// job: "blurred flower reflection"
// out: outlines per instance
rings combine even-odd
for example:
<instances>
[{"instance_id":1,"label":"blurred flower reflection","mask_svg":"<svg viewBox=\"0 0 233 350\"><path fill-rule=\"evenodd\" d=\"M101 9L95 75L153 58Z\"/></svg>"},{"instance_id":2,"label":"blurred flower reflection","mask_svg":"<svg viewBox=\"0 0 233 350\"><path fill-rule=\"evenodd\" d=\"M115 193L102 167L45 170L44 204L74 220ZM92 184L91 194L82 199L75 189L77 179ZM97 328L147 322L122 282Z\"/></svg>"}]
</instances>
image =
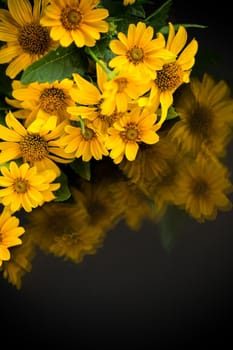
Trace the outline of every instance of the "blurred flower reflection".
<instances>
[{"instance_id":1,"label":"blurred flower reflection","mask_svg":"<svg viewBox=\"0 0 233 350\"><path fill-rule=\"evenodd\" d=\"M11 248L11 259L3 262L1 267L4 278L17 287L21 288L23 275L32 270L32 263L38 249L44 252L74 263L81 263L86 255L95 254L102 247L107 234L123 221L132 230L137 230L141 228L144 220L148 220L158 226L167 211L168 207L176 207L182 212L201 223L207 220L215 220L219 211L231 210L232 206L231 195L233 188L231 180L231 172L227 164L227 148L232 136L233 114L233 100L231 96L229 87L225 81L215 82L209 74L204 74L202 79L192 78L190 84L186 85L174 95L174 105L177 112L177 117L167 121L158 133L160 141L151 145L141 144L135 161L130 161L124 158L120 164L116 164L107 157L100 161L92 161L91 166L92 180L86 179L69 169L68 179L71 196L65 201L45 203L43 206L35 208L28 214L23 213L22 218L26 233L22 237L22 244Z\"/></svg>"}]
</instances>

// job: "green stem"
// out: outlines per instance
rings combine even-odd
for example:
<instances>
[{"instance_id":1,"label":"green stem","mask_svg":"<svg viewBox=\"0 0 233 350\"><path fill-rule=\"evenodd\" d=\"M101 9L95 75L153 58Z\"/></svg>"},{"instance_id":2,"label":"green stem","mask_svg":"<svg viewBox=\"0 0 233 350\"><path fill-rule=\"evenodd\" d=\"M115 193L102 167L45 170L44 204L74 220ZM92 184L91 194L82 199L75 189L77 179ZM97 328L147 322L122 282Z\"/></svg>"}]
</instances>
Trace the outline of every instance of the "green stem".
<instances>
[{"instance_id":1,"label":"green stem","mask_svg":"<svg viewBox=\"0 0 233 350\"><path fill-rule=\"evenodd\" d=\"M107 75L108 79L109 80L113 79L117 74L118 73L114 72L107 67L106 64L105 64L98 58L90 47L86 47L87 53L93 58L95 62L101 66L101 67Z\"/></svg>"},{"instance_id":2,"label":"green stem","mask_svg":"<svg viewBox=\"0 0 233 350\"><path fill-rule=\"evenodd\" d=\"M80 125L82 133L83 136L85 133L85 123L82 117L80 115L79 117Z\"/></svg>"}]
</instances>

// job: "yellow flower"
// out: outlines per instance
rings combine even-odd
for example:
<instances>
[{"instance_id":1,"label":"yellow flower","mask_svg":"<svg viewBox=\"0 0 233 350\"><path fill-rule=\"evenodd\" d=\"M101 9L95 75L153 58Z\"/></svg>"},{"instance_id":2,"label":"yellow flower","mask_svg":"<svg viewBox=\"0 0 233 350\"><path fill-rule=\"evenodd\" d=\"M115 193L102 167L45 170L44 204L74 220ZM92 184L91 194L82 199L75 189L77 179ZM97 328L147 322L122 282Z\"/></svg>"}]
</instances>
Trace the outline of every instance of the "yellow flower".
<instances>
[{"instance_id":1,"label":"yellow flower","mask_svg":"<svg viewBox=\"0 0 233 350\"><path fill-rule=\"evenodd\" d=\"M111 115L115 112L120 113L126 112L129 108L129 103L136 102L137 99L149 90L150 86L150 81L145 77L143 81L136 76L130 72L124 69L119 72L115 77L105 82L103 86L103 91L102 96L103 100L100 106L102 115Z\"/></svg>"},{"instance_id":2,"label":"yellow flower","mask_svg":"<svg viewBox=\"0 0 233 350\"><path fill-rule=\"evenodd\" d=\"M130 112L126 113L108 129L109 136L107 138L105 144L107 148L111 150L110 152L110 156L116 164L120 163L125 155L128 160L131 161L135 160L137 153L139 149L139 143L153 144L159 141L159 137L156 132L158 129L156 123L157 118L156 114L149 113L146 109L142 110L138 107L134 107Z\"/></svg>"},{"instance_id":3,"label":"yellow flower","mask_svg":"<svg viewBox=\"0 0 233 350\"><path fill-rule=\"evenodd\" d=\"M67 110L71 115L70 119L78 121L80 116L83 119L87 119L93 122L94 128L101 133L106 133L108 128L113 125L114 122L120 118L121 112L117 112L116 108L111 114L104 114L104 111L101 110L104 105L106 109L106 104L102 104L104 98L103 94L104 86L107 81L107 75L99 64L96 64L96 80L97 84L93 84L93 83L85 79L80 75L76 73L73 74L73 78L76 85L70 90L70 94L77 105L68 107ZM112 110L116 104L116 101L114 101L114 105L110 105L107 109L108 112ZM125 98L126 100L130 99L126 94ZM112 86L118 84L113 82ZM106 103L107 101L108 97L106 95ZM114 92L116 95L117 91ZM109 94L111 91L109 89ZM129 94L132 95L130 91ZM110 93L110 98L112 98ZM134 89L134 86L131 87Z\"/></svg>"},{"instance_id":4,"label":"yellow flower","mask_svg":"<svg viewBox=\"0 0 233 350\"><path fill-rule=\"evenodd\" d=\"M218 83L209 75L205 73L201 79L196 78L192 78L189 84L183 88L175 101L175 108L180 118L170 130L170 137L174 139L184 150L191 152L194 156L205 149L209 150L216 155L221 156L225 154L226 147L232 136L233 114L233 100L231 96L230 88L226 82L221 79Z\"/></svg>"},{"instance_id":5,"label":"yellow flower","mask_svg":"<svg viewBox=\"0 0 233 350\"><path fill-rule=\"evenodd\" d=\"M173 62L165 63L161 69L157 71L157 75L152 85L149 100L150 105L157 107L161 103L161 115L160 124L162 124L166 118L168 109L172 105L173 101L173 95L176 90L184 83L188 83L190 79L191 70L195 62L195 57L198 47L198 43L194 38L187 46L187 32L184 26L180 25L176 34L173 24L169 22L169 33L166 45L166 49L173 53L178 58Z\"/></svg>"},{"instance_id":6,"label":"yellow flower","mask_svg":"<svg viewBox=\"0 0 233 350\"><path fill-rule=\"evenodd\" d=\"M68 153L74 154L76 158L82 157L82 161L88 162L92 158L99 160L108 155L108 151L104 145L104 136L95 130L91 122L85 124L84 131L81 127L69 125L65 126L65 132L67 135L62 136L59 142L62 148L64 146L64 151Z\"/></svg>"},{"instance_id":7,"label":"yellow flower","mask_svg":"<svg viewBox=\"0 0 233 350\"><path fill-rule=\"evenodd\" d=\"M35 207L43 205L44 202L48 202L56 198L52 191L56 191L60 187L60 183L51 183L56 179L56 174L51 170L46 170L42 172L38 172L36 167L30 167L28 163L25 163L19 166L13 161L9 164L9 169L5 166L1 167L0 186L5 188L0 189L0 198L3 205L8 206L12 212L16 212L22 208L29 213Z\"/></svg>"},{"instance_id":8,"label":"yellow flower","mask_svg":"<svg viewBox=\"0 0 233 350\"><path fill-rule=\"evenodd\" d=\"M0 137L2 140L0 143L0 163L4 163L16 159L22 158L23 162L27 162L32 166L36 166L39 170L52 169L58 177L60 174L60 170L57 163L70 163L74 158L73 154L68 155L59 145L58 142L60 137L64 132L64 127L67 123L65 121L56 126L56 116L51 116L47 121L36 119L26 130L24 127L14 116L12 112L9 112L6 117L6 126L0 125Z\"/></svg>"},{"instance_id":9,"label":"yellow flower","mask_svg":"<svg viewBox=\"0 0 233 350\"><path fill-rule=\"evenodd\" d=\"M85 79L80 75L76 73L73 73L73 78L76 85L70 90L70 94L72 98L76 103L76 105L68 107L67 110L72 116L72 119L78 120L80 115L83 119L85 118L93 120L98 116L100 107L100 102L102 98L102 89L103 84L107 79L106 75L98 64L96 64L97 86L91 82Z\"/></svg>"},{"instance_id":10,"label":"yellow flower","mask_svg":"<svg viewBox=\"0 0 233 350\"><path fill-rule=\"evenodd\" d=\"M8 7L9 11L4 9L0 9L0 40L7 43L0 50L0 64L9 63L5 73L12 79L19 73L48 52L52 48L58 44L53 42L50 37L48 28L40 25L40 20L43 9L41 4L41 0L34 0L34 6L32 7L29 0L22 0L18 1L12 0L8 0Z\"/></svg>"},{"instance_id":11,"label":"yellow flower","mask_svg":"<svg viewBox=\"0 0 233 350\"><path fill-rule=\"evenodd\" d=\"M95 122L95 127L96 125L99 131L104 130L113 123L114 120L118 119L118 115L127 110L131 102L136 102L137 98L145 93L149 88L149 81L145 80L142 82L131 74L121 71L116 76L109 80L107 74L98 63L96 66L96 77L97 83L96 85L88 81L78 74L74 73L73 78L76 85L71 89L70 93L73 99L78 104L67 108L67 111L72 115L71 119L78 120L79 115L83 119L87 118L88 119Z\"/></svg>"},{"instance_id":12,"label":"yellow flower","mask_svg":"<svg viewBox=\"0 0 233 350\"><path fill-rule=\"evenodd\" d=\"M1 267L3 261L9 261L11 257L11 254L9 248L15 246L22 244L22 242L20 238L19 238L25 231L24 227L19 226L19 220L16 216L12 216L11 212L8 208L4 207L0 215L0 265Z\"/></svg>"},{"instance_id":13,"label":"yellow flower","mask_svg":"<svg viewBox=\"0 0 233 350\"><path fill-rule=\"evenodd\" d=\"M232 204L227 195L233 191L233 187L230 181L229 176L228 169L222 164L213 160L212 158L206 157L201 154L199 154L196 160L189 160L184 167L181 168L178 180L175 200L175 204L180 206L188 212L192 217L201 222L208 220L215 220L218 210L229 210L232 208Z\"/></svg>"},{"instance_id":14,"label":"yellow flower","mask_svg":"<svg viewBox=\"0 0 233 350\"><path fill-rule=\"evenodd\" d=\"M161 33L157 33L157 37L153 39L154 31L152 26L146 27L145 23L139 22L136 24L130 24L128 30L127 36L122 32L118 32L118 41L116 38L110 42L110 50L117 55L110 60L109 66L118 70L121 71L123 66L125 70L130 72L142 79L149 78L155 78L156 70L162 69L164 62L174 61L176 57L174 54L165 48L165 38Z\"/></svg>"},{"instance_id":15,"label":"yellow flower","mask_svg":"<svg viewBox=\"0 0 233 350\"><path fill-rule=\"evenodd\" d=\"M26 115L22 114L22 118L25 118L24 125L28 126L36 117L47 120L50 115L56 115L58 119L58 124L64 120L70 120L70 115L67 111L67 107L76 105L75 103L70 95L70 91L73 85L73 80L67 78L60 81L55 81L51 83L42 83L34 82L27 85L21 84L21 82L16 80L12 83L13 90L12 91L12 96L16 99L14 100L6 99L7 102L15 107L23 109L27 111ZM20 118L21 113L18 113Z\"/></svg>"},{"instance_id":16,"label":"yellow flower","mask_svg":"<svg viewBox=\"0 0 233 350\"><path fill-rule=\"evenodd\" d=\"M117 121L122 117L123 113L115 111L112 114L108 115L101 113L101 111L100 110L95 120L93 120L93 125L96 130L103 134L107 134L108 133L108 129L113 126L113 124Z\"/></svg>"},{"instance_id":17,"label":"yellow flower","mask_svg":"<svg viewBox=\"0 0 233 350\"><path fill-rule=\"evenodd\" d=\"M51 31L50 34L53 40L59 40L61 46L68 47L73 41L77 47L89 46L90 47L95 45L96 41L100 39L100 33L104 33L108 31L108 23L102 19L107 18L109 14L107 9L101 8L96 8L99 4L100 0L81 0L77 1L73 0L54 0L50 2L45 11L45 16L41 19L40 23L45 26L51 27Z\"/></svg>"}]
</instances>

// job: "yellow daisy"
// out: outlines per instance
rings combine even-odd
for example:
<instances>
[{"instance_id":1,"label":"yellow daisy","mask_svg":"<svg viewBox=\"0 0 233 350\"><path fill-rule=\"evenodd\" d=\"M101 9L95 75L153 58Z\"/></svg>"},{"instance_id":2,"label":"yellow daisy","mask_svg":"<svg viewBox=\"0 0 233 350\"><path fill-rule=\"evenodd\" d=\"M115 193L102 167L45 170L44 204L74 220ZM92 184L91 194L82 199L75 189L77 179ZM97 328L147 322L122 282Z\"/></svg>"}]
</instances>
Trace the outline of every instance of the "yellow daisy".
<instances>
[{"instance_id":1,"label":"yellow daisy","mask_svg":"<svg viewBox=\"0 0 233 350\"><path fill-rule=\"evenodd\" d=\"M161 69L157 71L157 75L155 79L152 84L151 89L149 100L149 104L157 107L161 103L161 115L160 124L162 124L166 118L168 109L172 105L173 101L173 95L176 90L184 83L188 83L190 79L191 70L195 62L195 57L198 47L198 42L194 39L188 44L186 46L187 40L187 32L184 26L180 25L176 34L173 24L169 22L169 33L166 45L166 49L172 53L178 58L173 62L165 63Z\"/></svg>"},{"instance_id":2,"label":"yellow daisy","mask_svg":"<svg viewBox=\"0 0 233 350\"><path fill-rule=\"evenodd\" d=\"M6 99L8 103L16 107L22 109L27 110L26 115L22 114L22 118L25 118L24 125L27 127L36 117L47 120L50 115L56 115L58 119L58 124L64 120L70 120L70 115L67 111L67 107L76 105L75 103L70 95L70 91L73 86L73 80L67 78L60 81L55 81L52 83L42 83L34 82L30 84L26 85L23 84L19 81L15 80L12 84L12 96L16 99L14 100ZM18 113L20 118L21 113Z\"/></svg>"},{"instance_id":3,"label":"yellow daisy","mask_svg":"<svg viewBox=\"0 0 233 350\"><path fill-rule=\"evenodd\" d=\"M180 118L173 126L170 131L170 137L174 139L181 147L195 156L199 151L206 149L219 156L225 155L226 146L232 137L233 113L233 100L231 96L231 91L229 85L223 80L216 82L209 74L205 73L201 79L197 78L192 78L189 84L183 87L174 102L175 108Z\"/></svg>"},{"instance_id":4,"label":"yellow daisy","mask_svg":"<svg viewBox=\"0 0 233 350\"><path fill-rule=\"evenodd\" d=\"M106 134L108 133L108 129L113 126L113 124L117 121L122 117L123 113L119 112L118 112L115 110L112 114L108 115L104 114L100 111L99 112L93 123L94 128L102 134Z\"/></svg>"},{"instance_id":5,"label":"yellow daisy","mask_svg":"<svg viewBox=\"0 0 233 350\"><path fill-rule=\"evenodd\" d=\"M121 71L123 66L126 71L131 72L135 75L144 80L146 77L154 79L156 76L156 70L162 69L164 62L174 61L176 57L174 53L166 49L165 48L165 38L161 33L157 33L157 37L153 38L154 34L154 30L152 26L146 26L144 22L139 22L136 24L130 24L128 30L127 36L122 32L118 32L118 39L113 39L110 43L110 49L116 56L111 59L109 63L109 66L118 70Z\"/></svg>"},{"instance_id":6,"label":"yellow daisy","mask_svg":"<svg viewBox=\"0 0 233 350\"><path fill-rule=\"evenodd\" d=\"M0 9L0 41L5 42L5 44L0 50L0 64L9 63L6 70L6 74L13 79L22 71L32 63L40 58L57 45L58 44L51 40L48 28L40 24L40 20L43 10L41 0L34 0L34 4L33 9L29 0L24 0L18 1L12 0L8 0L8 10Z\"/></svg>"},{"instance_id":7,"label":"yellow daisy","mask_svg":"<svg viewBox=\"0 0 233 350\"><path fill-rule=\"evenodd\" d=\"M75 86L70 91L70 95L77 105L73 106L67 108L67 111L72 115L71 119L78 120L79 115L84 119L88 119L94 122L95 126L101 131L104 130L114 122L122 112L127 110L131 101L135 100L149 89L149 83L145 81L143 83L131 75L121 72L115 77L109 80L107 75L99 64L96 64L96 85L76 73L73 74L73 78L75 82Z\"/></svg>"},{"instance_id":8,"label":"yellow daisy","mask_svg":"<svg viewBox=\"0 0 233 350\"><path fill-rule=\"evenodd\" d=\"M40 22L44 26L52 27L50 34L52 39L60 41L60 45L66 47L70 45L73 41L77 47L89 46L90 47L95 45L96 41L100 39L100 33L106 33L108 30L108 23L104 20L109 16L108 10L103 8L96 8L100 2L99 0L51 0L49 3L45 11L45 15Z\"/></svg>"},{"instance_id":9,"label":"yellow daisy","mask_svg":"<svg viewBox=\"0 0 233 350\"><path fill-rule=\"evenodd\" d=\"M103 84L107 79L107 75L103 71L101 67L97 63L96 66L97 83L96 85L89 81L85 79L80 75L76 73L73 73L73 78L75 85L70 91L70 95L77 105L68 107L67 110L71 115L74 120L78 120L80 115L84 120L85 118L93 120L98 116L100 108L100 103L102 99L102 94Z\"/></svg>"},{"instance_id":10,"label":"yellow daisy","mask_svg":"<svg viewBox=\"0 0 233 350\"><path fill-rule=\"evenodd\" d=\"M11 257L11 254L9 248L15 246L22 244L22 240L19 238L25 231L24 227L19 226L19 220L16 216L12 216L11 212L8 208L4 207L0 215L0 265L1 267L3 261L9 261Z\"/></svg>"},{"instance_id":11,"label":"yellow daisy","mask_svg":"<svg viewBox=\"0 0 233 350\"><path fill-rule=\"evenodd\" d=\"M154 144L159 141L159 135L155 132L159 129L156 124L157 117L156 114L149 113L146 109L142 110L138 107L134 107L130 112L126 113L117 121L113 125L113 127L109 128L108 131L109 136L106 139L105 145L110 150L110 156L114 161L117 164L121 162L124 156L130 161L135 160L137 153L139 149L139 143Z\"/></svg>"},{"instance_id":12,"label":"yellow daisy","mask_svg":"<svg viewBox=\"0 0 233 350\"><path fill-rule=\"evenodd\" d=\"M27 162L32 166L36 166L39 170L52 169L58 177L61 171L57 164L58 163L69 163L74 159L74 155L68 154L59 146L58 141L64 132L64 128L67 123L65 121L57 125L55 116L51 116L47 121L37 119L26 129L14 116L12 112L9 112L6 117L6 126L0 125L0 137L2 141L0 143L0 163L4 163L13 160L22 158L23 162Z\"/></svg>"},{"instance_id":13,"label":"yellow daisy","mask_svg":"<svg viewBox=\"0 0 233 350\"><path fill-rule=\"evenodd\" d=\"M93 121L93 125L96 130L103 134L105 134L110 126L112 126L115 121L119 119L121 113L114 110L114 112L110 114L104 114L102 110L103 95L104 85L107 81L107 74L103 70L99 64L96 64L96 85L85 79L80 75L76 73L73 73L73 77L75 85L70 91L70 95L77 105L73 106L67 107L67 111L71 114L70 120L79 120L79 117ZM110 106L110 110L113 108Z\"/></svg>"},{"instance_id":14,"label":"yellow daisy","mask_svg":"<svg viewBox=\"0 0 233 350\"><path fill-rule=\"evenodd\" d=\"M120 113L126 112L129 108L129 104L135 102L138 98L146 93L150 88L150 80L145 77L143 81L136 76L130 72L122 69L116 76L109 80L104 83L102 96L103 100L100 106L102 115L111 115L115 112Z\"/></svg>"},{"instance_id":15,"label":"yellow daisy","mask_svg":"<svg viewBox=\"0 0 233 350\"><path fill-rule=\"evenodd\" d=\"M0 190L0 195L1 203L6 206L9 206L12 212L16 212L22 208L29 213L35 207L43 205L44 202L48 202L56 198L53 192L57 190L61 185L58 183L53 183L57 175L51 170L46 170L38 172L36 167L30 167L28 163L24 163L19 166L13 161L9 164L9 169L5 166L1 167L0 186L4 188Z\"/></svg>"},{"instance_id":16,"label":"yellow daisy","mask_svg":"<svg viewBox=\"0 0 233 350\"><path fill-rule=\"evenodd\" d=\"M218 210L229 210L232 208L232 204L228 196L233 191L233 187L229 177L228 169L223 165L219 163L216 166L216 162L211 159L213 158L205 157L200 154L197 159L188 161L185 166L181 169L178 180L177 185L175 201L176 204L186 210L192 217L201 222L208 220L215 220Z\"/></svg>"},{"instance_id":17,"label":"yellow daisy","mask_svg":"<svg viewBox=\"0 0 233 350\"><path fill-rule=\"evenodd\" d=\"M61 147L64 147L64 151L68 154L73 154L77 158L82 157L82 161L88 162L92 158L99 160L108 155L108 151L104 144L104 136L97 131L96 131L91 122L86 122L85 124L84 131L81 127L70 125L65 126L65 133L67 134L61 137L59 143Z\"/></svg>"}]
</instances>

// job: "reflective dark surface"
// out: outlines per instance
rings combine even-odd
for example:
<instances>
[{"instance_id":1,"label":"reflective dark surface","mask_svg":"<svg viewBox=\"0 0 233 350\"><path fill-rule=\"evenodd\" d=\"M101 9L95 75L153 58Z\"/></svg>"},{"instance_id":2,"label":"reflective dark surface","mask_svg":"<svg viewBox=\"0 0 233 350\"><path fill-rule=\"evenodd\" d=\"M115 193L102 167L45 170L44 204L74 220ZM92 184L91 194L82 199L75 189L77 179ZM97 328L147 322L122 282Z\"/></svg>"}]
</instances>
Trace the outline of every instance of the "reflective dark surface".
<instances>
[{"instance_id":1,"label":"reflective dark surface","mask_svg":"<svg viewBox=\"0 0 233 350\"><path fill-rule=\"evenodd\" d=\"M233 321L232 317L233 307L232 299L233 285L233 219L232 210L227 212L219 212L216 219L201 224L185 215L181 215L182 219L181 224L177 228L173 220L169 229L174 229L174 235L168 236L161 235L162 227L148 218L143 221L139 229L130 229L128 225L121 220L109 228L108 232L94 253L85 255L82 262L78 263L55 256L39 249L33 258L31 271L23 276L22 286L19 290L0 277L1 305L1 327L2 335L7 341L26 346L30 343L30 348L37 344L45 346L50 345L61 345L69 349L73 343L74 348L98 347L104 346L121 348L138 345L142 348L148 348L148 343L152 341L152 346L160 349L167 345L171 348L178 345L183 345L189 349L193 345L199 348L203 345L217 344L218 348L225 349L227 340L231 341ZM210 24L208 31L197 30L196 36L203 51L213 50L216 54L216 61L204 69L215 75L217 79L226 79L232 86L233 78L231 63L233 58L229 15L226 8L217 10L210 7L209 11L202 9L200 1L194 2L192 6L174 0L175 17L181 22ZM231 142L228 148L227 163L233 172L233 147ZM172 236L172 242L168 241Z\"/></svg>"}]
</instances>

